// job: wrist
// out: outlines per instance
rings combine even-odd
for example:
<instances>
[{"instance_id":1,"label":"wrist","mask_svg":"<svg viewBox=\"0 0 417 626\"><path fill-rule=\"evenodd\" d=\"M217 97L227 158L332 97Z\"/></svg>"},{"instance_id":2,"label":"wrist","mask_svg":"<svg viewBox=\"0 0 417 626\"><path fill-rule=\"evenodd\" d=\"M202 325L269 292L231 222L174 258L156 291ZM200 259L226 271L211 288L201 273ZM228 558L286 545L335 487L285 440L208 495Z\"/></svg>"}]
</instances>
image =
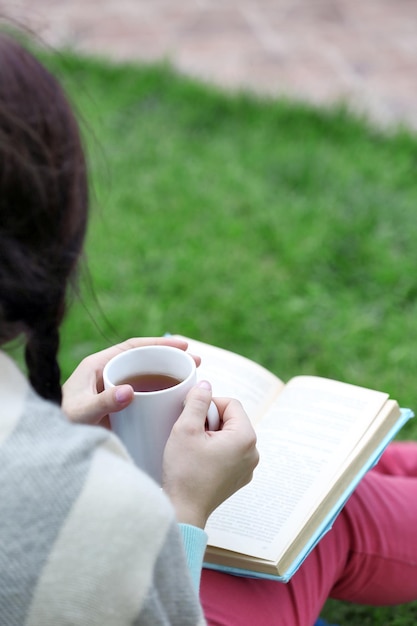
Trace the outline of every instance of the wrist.
<instances>
[{"instance_id":1,"label":"wrist","mask_svg":"<svg viewBox=\"0 0 417 626\"><path fill-rule=\"evenodd\" d=\"M208 517L208 515L197 505L176 497L167 492L167 494L175 511L176 517L178 523L193 526L204 530Z\"/></svg>"}]
</instances>

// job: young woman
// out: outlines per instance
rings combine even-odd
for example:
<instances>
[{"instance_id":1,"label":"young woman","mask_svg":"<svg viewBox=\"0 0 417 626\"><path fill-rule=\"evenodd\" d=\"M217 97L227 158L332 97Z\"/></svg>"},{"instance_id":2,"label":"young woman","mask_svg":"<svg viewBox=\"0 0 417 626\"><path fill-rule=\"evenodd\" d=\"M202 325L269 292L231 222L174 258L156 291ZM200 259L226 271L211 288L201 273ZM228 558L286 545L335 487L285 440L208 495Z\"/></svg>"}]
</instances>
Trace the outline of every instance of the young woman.
<instances>
[{"instance_id":1,"label":"young woman","mask_svg":"<svg viewBox=\"0 0 417 626\"><path fill-rule=\"evenodd\" d=\"M250 480L258 459L254 432L238 400L215 398L222 420L222 430L207 434L203 425L211 397L210 383L202 382L190 392L183 412L173 430L165 451L163 491L132 464L121 443L99 422L131 402L133 391L127 384L104 392L101 374L106 361L122 349L160 342L186 350L186 342L164 338L133 339L86 358L61 389L57 356L60 324L64 315L67 289L75 277L88 219L88 201L86 167L77 124L60 85L34 57L11 38L0 34L0 346L19 337L25 342L27 379L3 350L0 355L0 623L9 626L118 625L214 625L311 625L329 596L367 603L397 603L417 599L417 445L392 444L376 469L366 476L334 525L289 584L240 578L201 569L206 540L204 528L208 516L222 501Z\"/></svg>"}]
</instances>

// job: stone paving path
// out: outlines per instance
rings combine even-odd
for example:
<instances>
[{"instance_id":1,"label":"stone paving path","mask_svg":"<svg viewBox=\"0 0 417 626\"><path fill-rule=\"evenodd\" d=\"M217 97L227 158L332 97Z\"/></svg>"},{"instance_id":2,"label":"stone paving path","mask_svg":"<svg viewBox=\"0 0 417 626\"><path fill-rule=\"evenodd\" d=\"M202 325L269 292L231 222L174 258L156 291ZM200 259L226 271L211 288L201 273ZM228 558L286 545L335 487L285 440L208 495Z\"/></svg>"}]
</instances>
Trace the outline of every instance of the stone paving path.
<instances>
[{"instance_id":1,"label":"stone paving path","mask_svg":"<svg viewBox=\"0 0 417 626\"><path fill-rule=\"evenodd\" d=\"M117 60L151 61L163 58L168 59L181 71L230 88L244 86L267 94L284 94L321 104L343 99L358 110L368 112L378 123L387 124L403 121L417 130L417 0L0 0L0 11L33 27L48 43L58 46L69 45L79 51L107 56Z\"/></svg>"}]
</instances>

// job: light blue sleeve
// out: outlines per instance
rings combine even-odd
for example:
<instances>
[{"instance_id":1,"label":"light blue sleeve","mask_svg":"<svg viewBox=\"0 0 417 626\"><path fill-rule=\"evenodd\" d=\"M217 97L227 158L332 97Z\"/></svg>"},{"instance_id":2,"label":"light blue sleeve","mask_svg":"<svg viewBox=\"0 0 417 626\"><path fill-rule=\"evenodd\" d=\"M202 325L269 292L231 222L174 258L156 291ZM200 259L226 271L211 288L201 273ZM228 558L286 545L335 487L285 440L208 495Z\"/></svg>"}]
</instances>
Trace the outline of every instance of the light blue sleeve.
<instances>
[{"instance_id":1,"label":"light blue sleeve","mask_svg":"<svg viewBox=\"0 0 417 626\"><path fill-rule=\"evenodd\" d=\"M208 540L207 533L200 528L186 524L179 524L179 528L182 536L187 562L192 578L195 587L197 591L199 589L203 559Z\"/></svg>"}]
</instances>

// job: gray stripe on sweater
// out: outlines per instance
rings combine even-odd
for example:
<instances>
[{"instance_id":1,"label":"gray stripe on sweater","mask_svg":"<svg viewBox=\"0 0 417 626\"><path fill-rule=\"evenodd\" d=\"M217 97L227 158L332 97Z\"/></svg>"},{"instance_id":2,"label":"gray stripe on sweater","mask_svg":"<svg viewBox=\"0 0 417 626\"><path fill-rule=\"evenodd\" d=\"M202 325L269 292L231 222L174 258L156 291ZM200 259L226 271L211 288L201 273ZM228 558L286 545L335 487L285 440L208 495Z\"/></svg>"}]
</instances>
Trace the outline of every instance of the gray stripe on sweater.
<instances>
[{"instance_id":1,"label":"gray stripe on sweater","mask_svg":"<svg viewBox=\"0 0 417 626\"><path fill-rule=\"evenodd\" d=\"M23 416L13 432L0 448L0 505L4 512L0 514L0 625L23 626L36 585L44 564L58 534L82 488L91 462L91 453L107 436L106 431L92 427L71 425L57 408L50 403L41 401L31 390L27 398Z\"/></svg>"},{"instance_id":2,"label":"gray stripe on sweater","mask_svg":"<svg viewBox=\"0 0 417 626\"><path fill-rule=\"evenodd\" d=\"M154 577L154 582L134 626L196 626L203 621L196 594L187 567L182 541L177 524L174 524L167 536L163 547L155 564ZM155 615L159 615L159 622L155 622ZM180 577L177 572L181 572Z\"/></svg>"}]
</instances>

